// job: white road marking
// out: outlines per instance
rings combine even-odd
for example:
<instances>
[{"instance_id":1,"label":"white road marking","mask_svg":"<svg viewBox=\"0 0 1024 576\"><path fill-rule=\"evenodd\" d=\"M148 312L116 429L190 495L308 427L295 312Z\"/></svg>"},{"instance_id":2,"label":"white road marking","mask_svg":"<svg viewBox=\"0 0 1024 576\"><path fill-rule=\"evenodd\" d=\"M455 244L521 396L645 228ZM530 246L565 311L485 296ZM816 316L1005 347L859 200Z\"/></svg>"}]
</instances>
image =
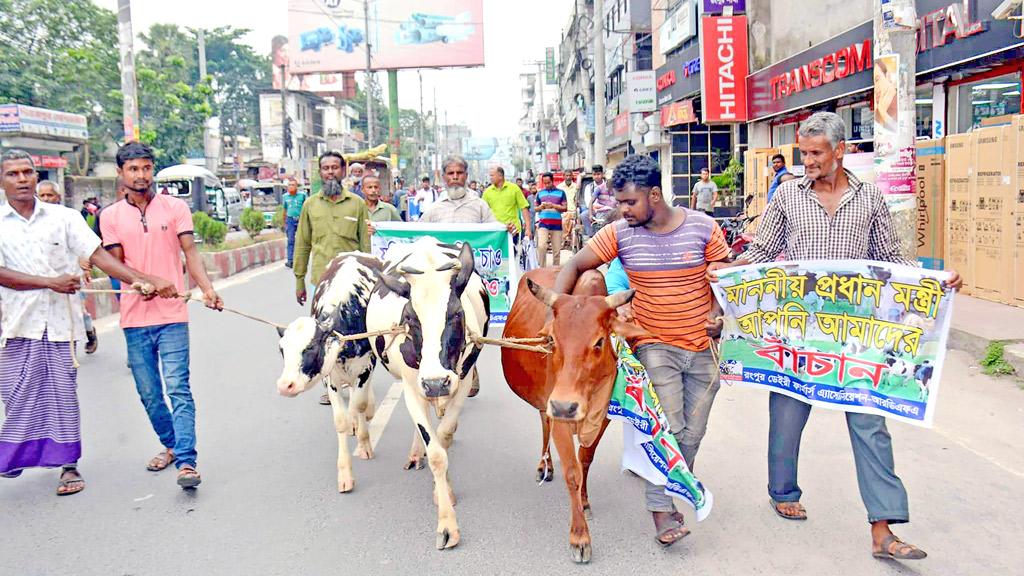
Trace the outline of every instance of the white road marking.
<instances>
[{"instance_id":1,"label":"white road marking","mask_svg":"<svg viewBox=\"0 0 1024 576\"><path fill-rule=\"evenodd\" d=\"M146 496L134 499L134 502L141 502L149 499L153 497L155 495L153 494L148 494Z\"/></svg>"},{"instance_id":2,"label":"white road marking","mask_svg":"<svg viewBox=\"0 0 1024 576\"><path fill-rule=\"evenodd\" d=\"M403 393L403 386L401 381L395 381L390 387L385 397L378 407L373 419L370 423L369 427L371 447L375 450L384 430L387 425L398 402L401 398Z\"/></svg>"}]
</instances>

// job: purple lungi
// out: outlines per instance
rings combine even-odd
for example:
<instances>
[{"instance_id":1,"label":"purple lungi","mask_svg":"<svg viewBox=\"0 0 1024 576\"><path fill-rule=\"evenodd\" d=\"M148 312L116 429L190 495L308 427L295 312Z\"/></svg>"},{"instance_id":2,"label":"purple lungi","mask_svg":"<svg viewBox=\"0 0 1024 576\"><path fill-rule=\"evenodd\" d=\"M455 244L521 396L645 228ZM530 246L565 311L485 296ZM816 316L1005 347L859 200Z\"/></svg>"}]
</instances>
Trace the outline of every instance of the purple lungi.
<instances>
[{"instance_id":1,"label":"purple lungi","mask_svg":"<svg viewBox=\"0 0 1024 576\"><path fill-rule=\"evenodd\" d=\"M0 430L0 474L11 474L28 467L57 467L78 462L81 453L80 416L76 388L76 372L71 355L71 342L49 342L45 333L42 340L15 338L8 339L5 347L0 349L0 396L5 406L5 419Z\"/></svg>"}]
</instances>

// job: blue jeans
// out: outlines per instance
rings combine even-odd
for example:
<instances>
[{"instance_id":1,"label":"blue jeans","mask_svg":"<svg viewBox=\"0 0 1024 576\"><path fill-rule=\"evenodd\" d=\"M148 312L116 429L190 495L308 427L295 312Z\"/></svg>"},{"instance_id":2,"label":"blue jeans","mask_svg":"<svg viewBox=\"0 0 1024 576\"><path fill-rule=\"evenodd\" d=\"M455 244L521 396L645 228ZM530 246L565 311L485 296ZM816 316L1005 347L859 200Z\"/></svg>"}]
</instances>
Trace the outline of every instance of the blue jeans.
<instances>
[{"instance_id":1,"label":"blue jeans","mask_svg":"<svg viewBox=\"0 0 1024 576\"><path fill-rule=\"evenodd\" d=\"M908 496L903 484L895 472L891 438L883 416L846 412L846 420L852 446L858 484L862 500L867 510L869 522L886 520L892 523L909 522ZM781 394L771 392L769 400L770 415L768 457L769 479L768 489L770 497L777 502L795 502L800 500L802 492L797 483L798 458L802 432L811 411L811 405Z\"/></svg>"},{"instance_id":2,"label":"blue jeans","mask_svg":"<svg viewBox=\"0 0 1024 576\"><path fill-rule=\"evenodd\" d=\"M676 439L688 467L693 470L695 458L706 430L713 402L720 386L715 365L710 350L695 352L666 344L655 343L642 345L636 349L636 357L643 365L658 396L672 434ZM645 481L645 496L647 510L653 512L676 512L672 497L664 493L665 488Z\"/></svg>"},{"instance_id":3,"label":"blue jeans","mask_svg":"<svg viewBox=\"0 0 1024 576\"><path fill-rule=\"evenodd\" d=\"M287 246L287 263L293 263L293 258L295 239L298 223L298 218L286 217L286 224Z\"/></svg>"},{"instance_id":4,"label":"blue jeans","mask_svg":"<svg viewBox=\"0 0 1024 576\"><path fill-rule=\"evenodd\" d=\"M184 465L196 466L195 405L189 383L189 331L187 322L144 327L124 329L129 361L138 392L154 430L163 446L174 451L179 468ZM169 411L165 397L165 388L171 407Z\"/></svg>"}]
</instances>

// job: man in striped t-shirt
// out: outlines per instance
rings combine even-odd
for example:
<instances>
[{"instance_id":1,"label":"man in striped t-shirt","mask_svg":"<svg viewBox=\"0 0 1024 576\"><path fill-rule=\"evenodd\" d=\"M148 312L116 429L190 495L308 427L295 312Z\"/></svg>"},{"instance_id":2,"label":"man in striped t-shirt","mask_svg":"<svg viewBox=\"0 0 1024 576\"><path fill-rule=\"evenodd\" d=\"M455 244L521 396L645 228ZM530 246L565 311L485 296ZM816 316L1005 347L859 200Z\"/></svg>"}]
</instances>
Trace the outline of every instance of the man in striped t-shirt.
<instances>
[{"instance_id":1,"label":"man in striped t-shirt","mask_svg":"<svg viewBox=\"0 0 1024 576\"><path fill-rule=\"evenodd\" d=\"M620 314L633 319L654 336L639 341L635 354L645 367L658 395L672 431L691 470L706 427L712 403L718 389L717 370L710 352L709 320L717 310L706 274L708 263L726 259L730 253L723 234L714 220L701 212L673 207L662 191L660 170L657 162L646 156L632 155L617 166L611 183L623 220L605 226L560 272L554 288L557 293L570 293L579 275L619 257L635 293L630 310L620 309ZM663 487L648 483L645 490L647 509L652 512L659 542L667 546L688 534L670 496L665 494Z\"/></svg>"},{"instance_id":2,"label":"man in striped t-shirt","mask_svg":"<svg viewBox=\"0 0 1024 576\"><path fill-rule=\"evenodd\" d=\"M541 180L543 187L537 194L535 200L538 212L537 233L537 239L538 261L540 266L544 266L549 243L552 256L552 266L560 266L560 256L563 240L562 215L567 209L567 198L565 192L553 186L553 175L549 172L542 175Z\"/></svg>"}]
</instances>

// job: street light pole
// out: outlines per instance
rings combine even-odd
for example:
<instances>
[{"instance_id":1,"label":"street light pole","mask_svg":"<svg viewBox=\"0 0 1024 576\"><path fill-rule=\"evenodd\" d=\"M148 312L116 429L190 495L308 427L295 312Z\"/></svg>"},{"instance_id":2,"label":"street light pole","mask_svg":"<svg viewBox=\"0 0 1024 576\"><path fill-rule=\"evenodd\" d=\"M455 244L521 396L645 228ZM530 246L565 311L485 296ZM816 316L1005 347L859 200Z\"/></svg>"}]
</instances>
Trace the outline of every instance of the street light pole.
<instances>
[{"instance_id":1,"label":"street light pole","mask_svg":"<svg viewBox=\"0 0 1024 576\"><path fill-rule=\"evenodd\" d=\"M366 30L366 67L365 71L366 77L366 84L365 88L366 92L367 137L367 148L372 147L374 138L373 106L371 88L372 79L371 58L371 50L369 20L369 4L368 0L364 0L364 22Z\"/></svg>"},{"instance_id":2,"label":"street light pole","mask_svg":"<svg viewBox=\"0 0 1024 576\"><path fill-rule=\"evenodd\" d=\"M605 49L604 36L605 32L604 19L604 0L594 0L594 59L595 118L593 162L603 166L606 162L605 128L606 100L605 86L606 76Z\"/></svg>"},{"instance_id":3,"label":"street light pole","mask_svg":"<svg viewBox=\"0 0 1024 576\"><path fill-rule=\"evenodd\" d=\"M118 32L120 52L121 86L123 97L123 115L124 137L125 142L138 140L140 131L135 66L134 60L130 0L118 0Z\"/></svg>"}]
</instances>

